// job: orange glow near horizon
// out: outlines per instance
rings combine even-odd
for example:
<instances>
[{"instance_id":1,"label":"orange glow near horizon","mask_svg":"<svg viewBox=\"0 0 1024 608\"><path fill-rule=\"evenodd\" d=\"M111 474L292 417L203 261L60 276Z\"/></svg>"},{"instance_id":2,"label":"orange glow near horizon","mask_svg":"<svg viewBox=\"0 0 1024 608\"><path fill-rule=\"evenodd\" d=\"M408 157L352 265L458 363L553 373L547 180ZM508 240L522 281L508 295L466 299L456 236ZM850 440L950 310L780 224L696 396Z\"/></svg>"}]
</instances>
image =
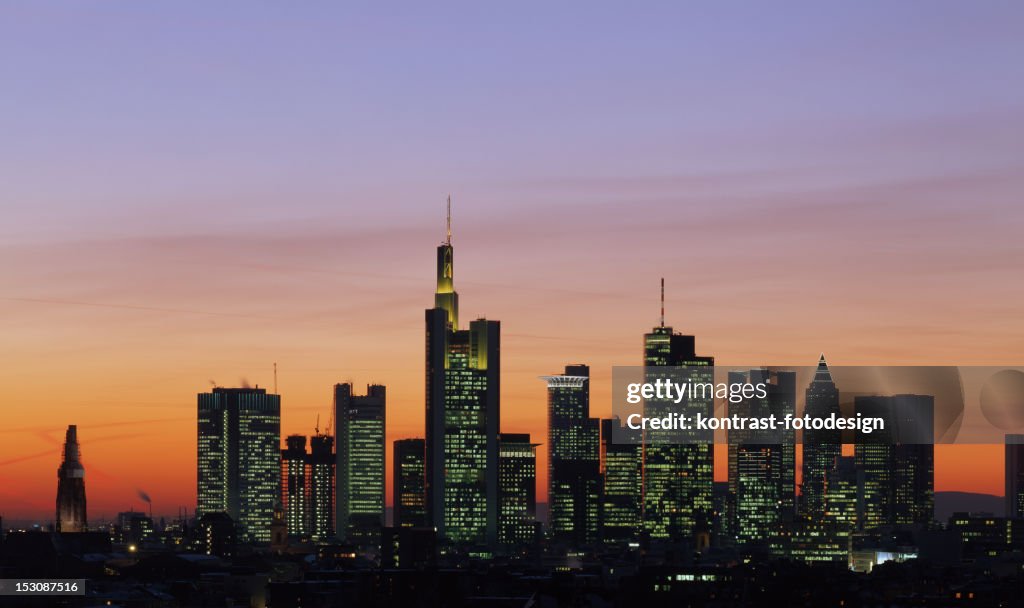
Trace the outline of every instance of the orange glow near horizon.
<instances>
[{"instance_id":1,"label":"orange glow near horizon","mask_svg":"<svg viewBox=\"0 0 1024 608\"><path fill-rule=\"evenodd\" d=\"M196 394L217 385L236 386L246 382L273 390L273 365L276 361L282 405L282 434L312 434L318 414L322 425L331 417L332 386L338 382L353 382L358 392L369 382L388 386L387 453L388 498L391 494L391 441L423 435L423 310L433 304L435 231L416 230L397 235L349 233L347 239L331 233L288 235L231 235L221 238L102 240L12 247L22 263L4 270L17 295L0 299L0 320L7 347L0 352L0 370L5 388L5 428L0 429L0 516L45 521L52 519L62 436L67 425L77 423L86 473L90 520L99 521L131 507L145 509L138 490L152 495L154 514L169 515L195 508ZM785 276L808 281L835 260L794 250L788 274L732 283L721 278L744 268L747 256L722 256L715 271L693 267L685 259L640 272L604 246L600 229L576 236L572 247L551 233L534 235L540 246L524 250L513 225L496 232L475 225L455 233L455 286L459 292L463 324L485 312L502 322L502 431L530 433L538 444L538 500L546 501L546 387L538 376L560 372L567 363L588 363L592 370L592 416L609 416L611 366L640 364L643 334L658 322L658 277L667 279L667 323L697 338L697 350L722 362L813 366L824 349L832 365L999 364L1018 360L1018 343L1007 328L1021 326L1012 309L958 317L964 328L946 332L950 312L970 301L931 300L943 291L926 279L898 281L902 271L875 268L869 259L845 268L842 279L818 284L814 299L776 285ZM940 446L936 451L936 489L1002 494L1001 446ZM909 297L877 298L869 287L883 284ZM632 237L633 260L649 259L654 252ZM724 480L725 456L719 449L715 477Z\"/></svg>"}]
</instances>

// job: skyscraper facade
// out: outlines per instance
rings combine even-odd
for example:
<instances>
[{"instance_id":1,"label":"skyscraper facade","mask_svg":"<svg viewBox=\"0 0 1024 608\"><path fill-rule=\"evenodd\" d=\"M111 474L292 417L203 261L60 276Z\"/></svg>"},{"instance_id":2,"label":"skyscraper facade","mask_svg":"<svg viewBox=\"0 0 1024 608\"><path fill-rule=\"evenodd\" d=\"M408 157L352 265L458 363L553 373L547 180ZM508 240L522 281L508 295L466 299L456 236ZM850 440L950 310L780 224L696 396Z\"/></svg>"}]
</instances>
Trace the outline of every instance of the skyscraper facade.
<instances>
[{"instance_id":1,"label":"skyscraper facade","mask_svg":"<svg viewBox=\"0 0 1024 608\"><path fill-rule=\"evenodd\" d=\"M309 533L309 511L308 456L306 450L306 437L302 435L289 435L286 439L286 448L281 452L282 502L288 535L301 538L307 537Z\"/></svg>"},{"instance_id":2,"label":"skyscraper facade","mask_svg":"<svg viewBox=\"0 0 1024 608\"><path fill-rule=\"evenodd\" d=\"M384 524L385 486L386 387L379 385L369 385L365 396L354 395L352 384L335 384L334 399L337 448L336 455L336 531L341 539L357 544L372 545L379 542L381 528Z\"/></svg>"},{"instance_id":3,"label":"skyscraper facade","mask_svg":"<svg viewBox=\"0 0 1024 608\"><path fill-rule=\"evenodd\" d=\"M317 542L327 540L335 537L335 520L336 516L335 501L336 459L334 451L334 438L325 434L316 434L310 438L310 453L308 457L308 502L310 537Z\"/></svg>"},{"instance_id":4,"label":"skyscraper facade","mask_svg":"<svg viewBox=\"0 0 1024 608\"><path fill-rule=\"evenodd\" d=\"M600 531L599 521L600 501L600 435L599 420L589 416L589 367L585 365L567 365L563 375L544 376L548 390L548 482L549 526L554 537L577 544L597 542Z\"/></svg>"},{"instance_id":5,"label":"skyscraper facade","mask_svg":"<svg viewBox=\"0 0 1024 608\"><path fill-rule=\"evenodd\" d=\"M820 521L824 518L825 504L825 482L830 471L835 467L837 459L841 456L842 440L841 431L824 429L808 429L803 431L802 446L802 476L800 510L803 517L811 521ZM805 415L820 418L827 418L832 415L840 416L840 404L839 393L827 365L824 355L822 353L812 381L805 391Z\"/></svg>"},{"instance_id":6,"label":"skyscraper facade","mask_svg":"<svg viewBox=\"0 0 1024 608\"><path fill-rule=\"evenodd\" d=\"M884 428L859 437L855 447L855 457L860 476L858 524L864 529L897 524L928 524L934 519L934 400L932 396L918 395L897 395L893 396L859 396L855 398L855 410L858 415L881 418L885 421Z\"/></svg>"},{"instance_id":7,"label":"skyscraper facade","mask_svg":"<svg viewBox=\"0 0 1024 608\"><path fill-rule=\"evenodd\" d=\"M209 513L226 512L238 527L240 541L267 544L270 540L270 526L280 493L280 397L258 388L214 388L212 392L198 394L197 518Z\"/></svg>"},{"instance_id":8,"label":"skyscraper facade","mask_svg":"<svg viewBox=\"0 0 1024 608\"><path fill-rule=\"evenodd\" d=\"M80 457L80 449L77 437L77 425L69 425L66 431L66 436L63 448L62 462L57 471L58 483L56 501L56 515L55 524L58 532L85 532L87 527L87 517L84 469Z\"/></svg>"},{"instance_id":9,"label":"skyscraper facade","mask_svg":"<svg viewBox=\"0 0 1024 608\"><path fill-rule=\"evenodd\" d=\"M826 473L823 485L821 516L821 522L827 525L851 531L857 528L859 474L854 457L840 455L835 459L834 464Z\"/></svg>"},{"instance_id":10,"label":"skyscraper facade","mask_svg":"<svg viewBox=\"0 0 1024 608\"><path fill-rule=\"evenodd\" d=\"M638 538L641 527L642 471L642 450L639 431L622 426L618 418L601 420L601 472L602 476L601 509L601 539L607 543L631 542Z\"/></svg>"},{"instance_id":11,"label":"skyscraper facade","mask_svg":"<svg viewBox=\"0 0 1024 608\"><path fill-rule=\"evenodd\" d=\"M504 546L520 546L530 544L535 537L536 515L536 444L531 442L529 434L516 434L502 433L499 438L499 504L498 543Z\"/></svg>"},{"instance_id":12,"label":"skyscraper facade","mask_svg":"<svg viewBox=\"0 0 1024 608\"><path fill-rule=\"evenodd\" d=\"M733 499L735 520L732 527L739 543L764 541L779 532L782 524L793 520L795 511L795 438L791 431L730 430L729 435L729 484ZM739 403L729 403L729 414L760 418L774 415L778 420L795 413L795 373L790 371L773 371L765 369L755 369L746 374L739 372L729 372L729 383L766 384L766 392L764 398L750 397Z\"/></svg>"},{"instance_id":13,"label":"skyscraper facade","mask_svg":"<svg viewBox=\"0 0 1024 608\"><path fill-rule=\"evenodd\" d=\"M1005 439L1005 467L1004 471L1005 479L1005 512L1007 518L1024 518L1024 434L1006 434Z\"/></svg>"},{"instance_id":14,"label":"skyscraper facade","mask_svg":"<svg viewBox=\"0 0 1024 608\"><path fill-rule=\"evenodd\" d=\"M425 494L425 485L424 481L425 471L425 444L422 438L395 440L393 447L393 527L426 527Z\"/></svg>"},{"instance_id":15,"label":"skyscraper facade","mask_svg":"<svg viewBox=\"0 0 1024 608\"><path fill-rule=\"evenodd\" d=\"M458 298L453 282L453 254L449 215L449 228L446 241L437 248L437 285L434 308L426 310L426 453L426 507L428 524L436 529L440 538L453 543L476 545L491 545L497 542L498 506L498 434L500 426L500 323L480 318L471 322L468 329L459 329Z\"/></svg>"},{"instance_id":16,"label":"skyscraper facade","mask_svg":"<svg viewBox=\"0 0 1024 608\"><path fill-rule=\"evenodd\" d=\"M710 527L713 514L713 482L714 454L713 445L701 433L684 430L647 430L644 439L642 516L645 530L651 538L680 540L691 538L699 531ZM695 354L695 337L674 333L672 327L665 325L662 317L662 324L644 336L645 382L651 383L663 378L678 382L713 383L713 358ZM713 394L685 397L680 403L664 400L647 399L644 403L644 416L651 419L680 413L694 420L698 413L706 417L714 416ZM679 368L669 373L655 368Z\"/></svg>"}]
</instances>

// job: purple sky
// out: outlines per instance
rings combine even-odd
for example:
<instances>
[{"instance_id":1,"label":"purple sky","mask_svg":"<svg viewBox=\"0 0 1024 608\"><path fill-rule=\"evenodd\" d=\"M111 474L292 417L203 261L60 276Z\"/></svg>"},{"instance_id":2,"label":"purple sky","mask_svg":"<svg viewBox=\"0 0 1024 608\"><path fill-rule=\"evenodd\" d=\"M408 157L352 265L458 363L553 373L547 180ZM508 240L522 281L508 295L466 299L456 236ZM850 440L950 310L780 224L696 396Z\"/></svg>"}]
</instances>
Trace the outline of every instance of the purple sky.
<instances>
[{"instance_id":1,"label":"purple sky","mask_svg":"<svg viewBox=\"0 0 1024 608\"><path fill-rule=\"evenodd\" d=\"M444 196L453 193L456 284L465 320L483 314L503 321L503 431L543 434L544 385L536 378L576 361L592 364L595 415L608 414L610 366L638 364L641 334L657 322L658 277L667 277L668 323L698 337L698 348L724 364L814 364L823 349L833 364L1021 364L1024 288L1024 3L951 2L752 3L469 3L445 6L320 3L135 2L7 3L0 7L0 382L14 420L0 440L0 497L25 512L52 509L52 454L67 423L79 423L91 472L113 509L134 498L147 463L123 463L124 450L155 451L181 459L160 482L178 495L145 486L162 505L187 504L194 479L194 393L242 378L268 385L275 360L281 369L285 432L310 432L317 412L326 420L333 381L388 383L390 439L422 432L423 308L432 305L434 247L443 237ZM3 496L6 475L27 486L18 496Z\"/></svg>"}]
</instances>

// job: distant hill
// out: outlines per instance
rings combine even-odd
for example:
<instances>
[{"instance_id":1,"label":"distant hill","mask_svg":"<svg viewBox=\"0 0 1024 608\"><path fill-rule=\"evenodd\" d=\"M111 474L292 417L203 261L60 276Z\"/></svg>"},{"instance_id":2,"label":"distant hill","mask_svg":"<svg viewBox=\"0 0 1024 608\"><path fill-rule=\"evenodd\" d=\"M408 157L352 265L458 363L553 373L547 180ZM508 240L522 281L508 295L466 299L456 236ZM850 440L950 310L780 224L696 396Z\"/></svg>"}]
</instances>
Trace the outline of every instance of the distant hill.
<instances>
[{"instance_id":1,"label":"distant hill","mask_svg":"<svg viewBox=\"0 0 1024 608\"><path fill-rule=\"evenodd\" d=\"M1004 516L1004 497L979 493L957 492L935 492L935 518L941 522L945 523L954 512L986 512L998 517Z\"/></svg>"}]
</instances>

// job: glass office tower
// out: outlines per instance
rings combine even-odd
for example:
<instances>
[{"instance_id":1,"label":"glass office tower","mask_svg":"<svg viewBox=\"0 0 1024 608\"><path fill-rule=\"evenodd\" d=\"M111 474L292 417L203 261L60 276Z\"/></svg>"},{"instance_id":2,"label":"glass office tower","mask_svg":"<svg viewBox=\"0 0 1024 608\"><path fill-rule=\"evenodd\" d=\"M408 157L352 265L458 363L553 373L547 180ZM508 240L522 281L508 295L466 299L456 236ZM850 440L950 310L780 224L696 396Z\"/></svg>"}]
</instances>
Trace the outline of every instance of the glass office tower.
<instances>
[{"instance_id":1,"label":"glass office tower","mask_svg":"<svg viewBox=\"0 0 1024 608\"><path fill-rule=\"evenodd\" d=\"M359 545L373 545L379 543L381 529L384 525L385 485L386 387L379 385L368 385L366 395L354 395L352 384L342 383L334 386L336 454L336 521L335 528L340 539Z\"/></svg>"},{"instance_id":2,"label":"glass office tower","mask_svg":"<svg viewBox=\"0 0 1024 608\"><path fill-rule=\"evenodd\" d=\"M696 533L710 529L713 514L713 482L714 454L713 445L700 432L681 430L648 430L644 436L643 497L642 503L644 528L651 538L679 540L694 538ZM644 335L645 382L652 383L666 375L651 368L662 367L682 368L671 373L674 382L713 383L714 358L695 354L695 337L674 333L671 326L664 326L663 305L661 325ZM684 398L680 403L650 399L644 401L644 416L650 418L683 413L693 420L697 413L710 417L714 412L713 394Z\"/></svg>"},{"instance_id":3,"label":"glass office tower","mask_svg":"<svg viewBox=\"0 0 1024 608\"><path fill-rule=\"evenodd\" d=\"M393 519L395 527L426 527L425 494L424 476L425 472L425 441L421 438L395 440L393 447Z\"/></svg>"},{"instance_id":4,"label":"glass office tower","mask_svg":"<svg viewBox=\"0 0 1024 608\"><path fill-rule=\"evenodd\" d=\"M239 541L265 544L270 541L270 526L280 490L280 397L258 388L214 388L212 392L198 394L197 518L209 513L225 512L237 523Z\"/></svg>"},{"instance_id":5,"label":"glass office tower","mask_svg":"<svg viewBox=\"0 0 1024 608\"><path fill-rule=\"evenodd\" d=\"M498 543L505 546L520 546L532 543L535 537L536 517L536 444L531 442L529 434L517 434L501 433L499 440L499 506Z\"/></svg>"},{"instance_id":6,"label":"glass office tower","mask_svg":"<svg viewBox=\"0 0 1024 608\"><path fill-rule=\"evenodd\" d=\"M498 437L500 424L500 325L498 321L480 319L470 322L468 329L459 329L458 297L453 284L453 254L449 217L449 229L446 241L437 248L437 285L434 308L426 310L426 422L425 426L426 506L428 524L436 529L439 538L452 543L471 545L494 545L497 541L498 509Z\"/></svg>"},{"instance_id":7,"label":"glass office tower","mask_svg":"<svg viewBox=\"0 0 1024 608\"><path fill-rule=\"evenodd\" d=\"M543 376L548 388L548 428L549 526L554 538L578 545L597 541L599 536L600 488L600 435L599 420L589 416L589 367L585 365L567 365L563 375Z\"/></svg>"}]
</instances>

